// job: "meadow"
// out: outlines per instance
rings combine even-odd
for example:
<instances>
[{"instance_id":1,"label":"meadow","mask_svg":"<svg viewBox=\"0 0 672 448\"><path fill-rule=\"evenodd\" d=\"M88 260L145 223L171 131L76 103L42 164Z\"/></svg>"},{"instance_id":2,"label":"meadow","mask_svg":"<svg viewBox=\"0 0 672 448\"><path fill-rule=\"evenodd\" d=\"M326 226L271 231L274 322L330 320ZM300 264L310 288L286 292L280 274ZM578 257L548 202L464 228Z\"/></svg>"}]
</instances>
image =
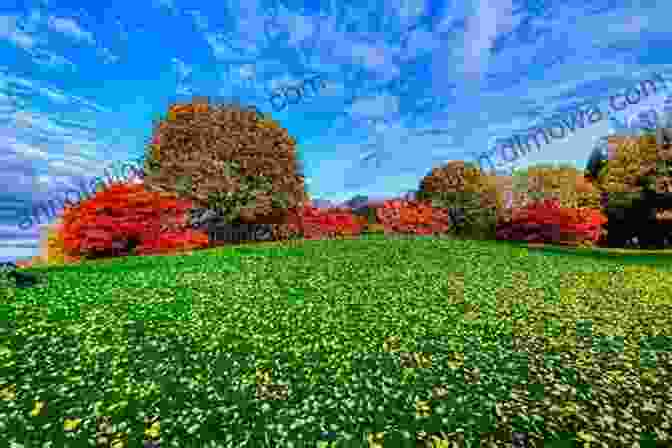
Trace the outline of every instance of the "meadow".
<instances>
[{"instance_id":1,"label":"meadow","mask_svg":"<svg viewBox=\"0 0 672 448\"><path fill-rule=\"evenodd\" d=\"M41 280L32 288L0 290L0 440L30 446L84 447L98 438L98 447L116 440L126 447L149 446L150 437L164 447L255 447L328 446L324 434L331 433L330 447L429 446L511 446L512 433L527 433L529 447L570 446L592 440L591 446L659 446L672 438L672 256L613 254L609 256L529 248L508 242L426 238L390 239L379 235L351 239L258 244L216 248L169 256L128 257L55 267L26 268ZM98 431L105 422L107 435Z\"/></svg>"}]
</instances>

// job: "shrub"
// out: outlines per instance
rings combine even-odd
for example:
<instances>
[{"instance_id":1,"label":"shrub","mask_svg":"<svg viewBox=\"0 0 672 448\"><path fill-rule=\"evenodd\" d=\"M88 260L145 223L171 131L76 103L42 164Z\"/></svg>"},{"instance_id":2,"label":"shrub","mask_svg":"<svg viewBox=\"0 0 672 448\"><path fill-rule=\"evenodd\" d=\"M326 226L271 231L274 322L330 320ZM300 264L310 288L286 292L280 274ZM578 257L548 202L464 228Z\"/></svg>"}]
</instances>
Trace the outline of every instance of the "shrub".
<instances>
[{"instance_id":1,"label":"shrub","mask_svg":"<svg viewBox=\"0 0 672 448\"><path fill-rule=\"evenodd\" d=\"M275 239L282 239L287 233L289 239L301 237L307 239L316 239L335 238L351 236L355 236L361 234L366 224L365 219L352 214L348 208L335 208L324 210L316 208L307 203L303 207L290 210L288 217L287 222L281 225L276 225L274 232Z\"/></svg>"},{"instance_id":2,"label":"shrub","mask_svg":"<svg viewBox=\"0 0 672 448\"><path fill-rule=\"evenodd\" d=\"M571 208L561 207L559 199L536 201L514 211L511 221L499 224L497 230L497 239L504 240L514 240L538 243L549 243L569 245L593 245L601 238L601 226L608 220L599 211L587 208Z\"/></svg>"},{"instance_id":3,"label":"shrub","mask_svg":"<svg viewBox=\"0 0 672 448\"><path fill-rule=\"evenodd\" d=\"M447 233L450 228L449 215L448 210L439 208L433 208L430 204L426 202L398 200L390 200L384 202L382 207L377 209L377 219L382 225L387 233L396 233L426 235L434 235Z\"/></svg>"},{"instance_id":4,"label":"shrub","mask_svg":"<svg viewBox=\"0 0 672 448\"><path fill-rule=\"evenodd\" d=\"M189 201L178 200L172 195L147 192L142 185L117 183L72 207L66 207L62 219L62 229L63 247L68 255L92 258L128 255L134 252L140 254L171 251L179 247L189 249L208 246L207 235L189 230L184 232L184 212L192 206Z\"/></svg>"},{"instance_id":5,"label":"shrub","mask_svg":"<svg viewBox=\"0 0 672 448\"><path fill-rule=\"evenodd\" d=\"M339 209L321 210L311 207L304 207L302 211L300 225L303 238L308 239L337 238L336 237L354 236L360 234L364 226L365 222L348 211L344 209Z\"/></svg>"}]
</instances>

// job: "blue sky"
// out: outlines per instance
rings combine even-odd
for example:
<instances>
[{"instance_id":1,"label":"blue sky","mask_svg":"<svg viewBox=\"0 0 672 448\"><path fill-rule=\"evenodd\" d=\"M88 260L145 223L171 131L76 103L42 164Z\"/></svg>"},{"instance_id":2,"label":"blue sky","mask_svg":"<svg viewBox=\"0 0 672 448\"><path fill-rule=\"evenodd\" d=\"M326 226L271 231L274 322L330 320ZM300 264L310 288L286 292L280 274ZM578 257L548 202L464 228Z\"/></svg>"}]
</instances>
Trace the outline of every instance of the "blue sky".
<instances>
[{"instance_id":1,"label":"blue sky","mask_svg":"<svg viewBox=\"0 0 672 448\"><path fill-rule=\"evenodd\" d=\"M417 187L420 178L436 165L452 159L474 159L474 155L495 147L497 141L536 127L581 105L596 104L606 113L609 97L626 91L657 73L672 81L669 52L672 42L668 19L672 14L672 3L665 1L444 0L308 1L259 1L187 2L183 0L117 1L107 8L94 1L3 2L0 13L0 261L38 254L39 225L23 230L17 226L26 206L58 196L81 180L101 175L104 167L141 156L153 122L174 101L202 95L236 98L274 116L297 138L311 196L340 201L355 195L392 196ZM570 162L582 168L596 140L622 128L629 118L648 108L660 109L667 93L661 88L625 110L541 147L515 164L522 167L538 162ZM322 74L328 86L307 100L274 113L268 100L273 88L300 84L306 75Z\"/></svg>"}]
</instances>

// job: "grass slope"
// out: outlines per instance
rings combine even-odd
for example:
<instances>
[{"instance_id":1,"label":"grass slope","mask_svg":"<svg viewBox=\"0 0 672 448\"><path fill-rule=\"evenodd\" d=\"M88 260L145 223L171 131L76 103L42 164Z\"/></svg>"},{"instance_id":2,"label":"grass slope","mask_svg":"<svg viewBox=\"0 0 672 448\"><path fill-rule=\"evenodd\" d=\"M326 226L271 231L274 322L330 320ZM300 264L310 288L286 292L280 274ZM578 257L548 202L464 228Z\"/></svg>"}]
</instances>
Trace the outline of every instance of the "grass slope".
<instances>
[{"instance_id":1,"label":"grass slope","mask_svg":"<svg viewBox=\"0 0 672 448\"><path fill-rule=\"evenodd\" d=\"M322 430L335 433L334 446L364 446L380 435L385 446L415 446L432 435L473 446L511 446L512 432L528 432L530 446L562 446L563 441L599 442L615 448L646 440L672 441L672 278L669 265L639 265L608 259L539 251L495 242L371 237L364 239L295 242L291 247L265 245L203 250L188 255L132 257L70 266L26 269L42 277L40 285L29 289L3 289L0 296L0 441L39 447L48 440L59 446L88 446L103 422L108 425L107 442L118 437L133 448L147 438L149 417L159 417L162 446L315 446Z\"/></svg>"}]
</instances>

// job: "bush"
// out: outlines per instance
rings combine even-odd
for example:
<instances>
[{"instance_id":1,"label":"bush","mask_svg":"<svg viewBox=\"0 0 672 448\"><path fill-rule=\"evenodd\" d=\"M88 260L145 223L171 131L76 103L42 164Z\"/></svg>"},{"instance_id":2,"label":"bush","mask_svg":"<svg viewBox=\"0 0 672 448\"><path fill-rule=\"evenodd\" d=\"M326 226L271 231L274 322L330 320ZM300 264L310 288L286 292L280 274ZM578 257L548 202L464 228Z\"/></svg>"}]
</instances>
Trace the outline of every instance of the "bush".
<instances>
[{"instance_id":1,"label":"bush","mask_svg":"<svg viewBox=\"0 0 672 448\"><path fill-rule=\"evenodd\" d=\"M350 209L344 208L318 209L307 203L302 207L291 209L285 223L273 225L273 233L275 241L289 240L301 238L306 239L318 239L347 237L361 235L366 225L366 220L351 213Z\"/></svg>"},{"instance_id":2,"label":"bush","mask_svg":"<svg viewBox=\"0 0 672 448\"><path fill-rule=\"evenodd\" d=\"M177 248L190 249L208 246L207 235L191 230L184 231L185 226L184 212L192 206L191 202L178 200L172 195L147 192L142 185L118 183L110 186L107 190L99 192L74 206L65 208L62 219L62 237L64 251L71 256L93 258L139 254L171 252Z\"/></svg>"},{"instance_id":3,"label":"bush","mask_svg":"<svg viewBox=\"0 0 672 448\"><path fill-rule=\"evenodd\" d=\"M598 211L587 208L571 208L561 207L558 199L534 202L514 211L511 221L504 223L500 223L497 227L497 239L569 245L593 245L599 241L602 231L601 227L608 219Z\"/></svg>"},{"instance_id":4,"label":"bush","mask_svg":"<svg viewBox=\"0 0 672 448\"><path fill-rule=\"evenodd\" d=\"M447 209L435 208L426 202L399 200L390 200L384 202L382 207L378 208L376 212L378 222L381 223L386 233L394 233L424 235L435 235L444 234L448 232L450 228L449 214Z\"/></svg>"},{"instance_id":5,"label":"bush","mask_svg":"<svg viewBox=\"0 0 672 448\"><path fill-rule=\"evenodd\" d=\"M366 223L364 219L356 216L346 209L337 209L321 210L306 204L304 207L292 210L292 217L290 225L302 238L309 239L318 239L354 236L361 234Z\"/></svg>"}]
</instances>

